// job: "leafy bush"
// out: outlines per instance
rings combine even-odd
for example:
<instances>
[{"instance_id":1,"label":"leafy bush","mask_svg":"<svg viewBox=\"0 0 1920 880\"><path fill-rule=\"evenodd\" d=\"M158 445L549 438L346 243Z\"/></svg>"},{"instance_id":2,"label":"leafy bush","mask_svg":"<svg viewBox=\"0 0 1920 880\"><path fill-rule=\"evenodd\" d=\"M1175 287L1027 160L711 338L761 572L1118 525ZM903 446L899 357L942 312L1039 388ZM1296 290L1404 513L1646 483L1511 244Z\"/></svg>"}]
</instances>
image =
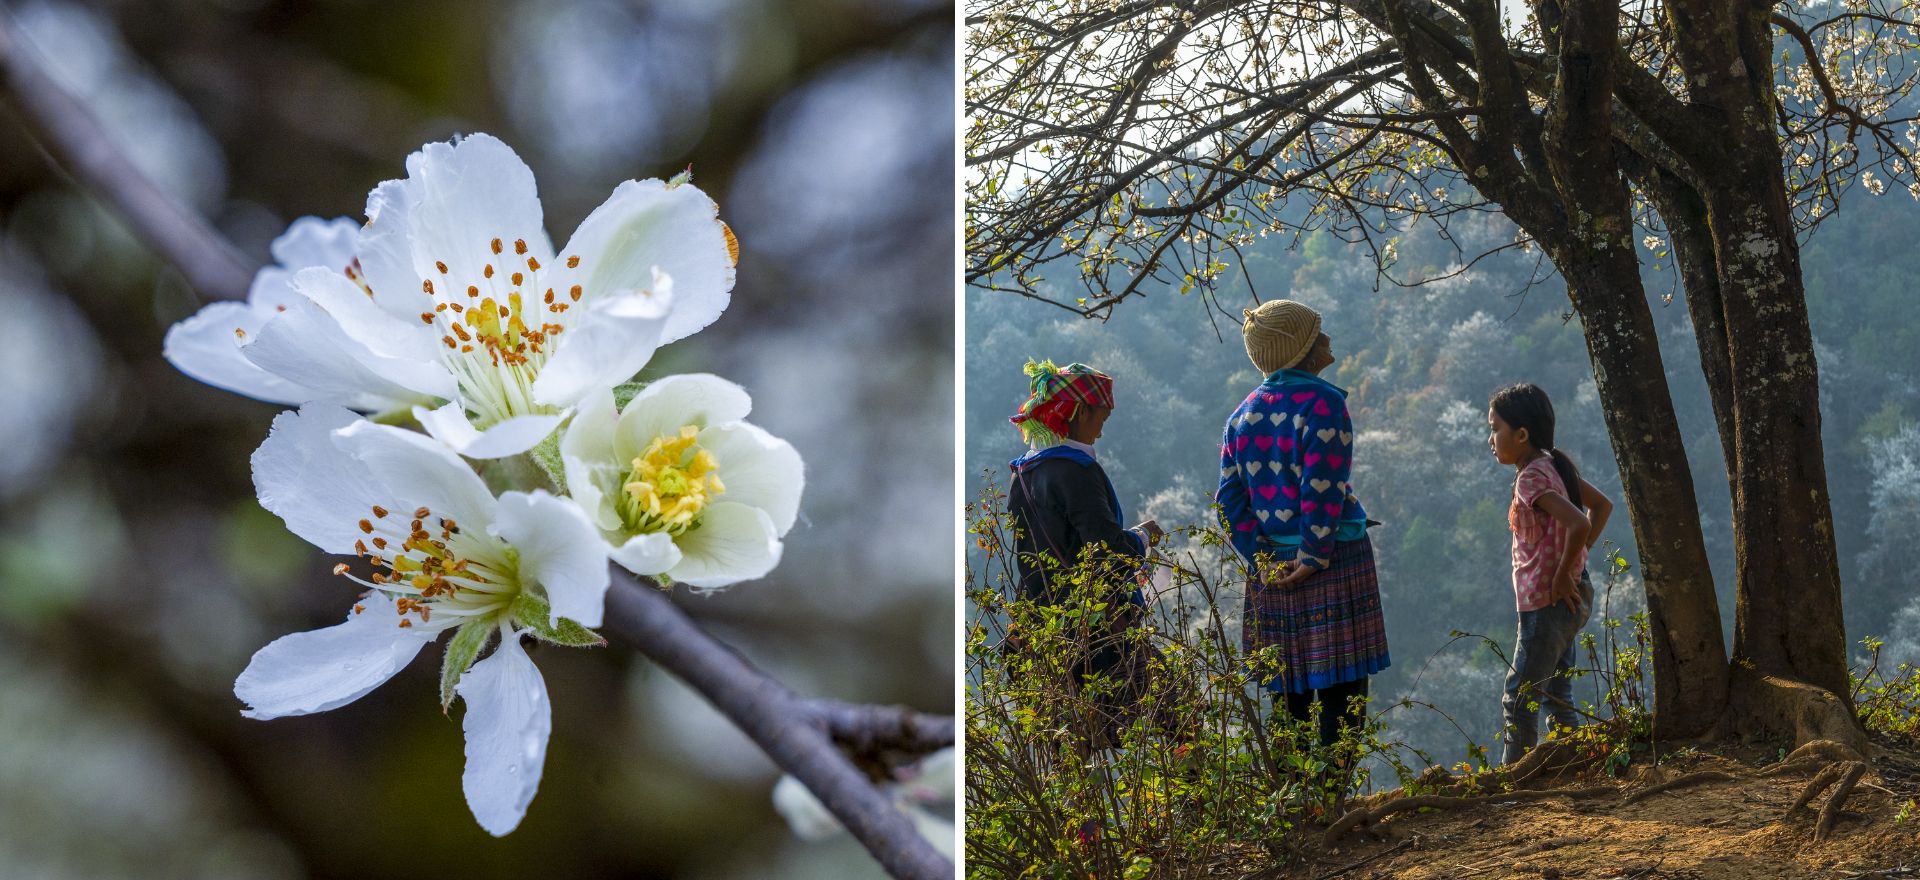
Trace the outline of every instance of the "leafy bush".
<instances>
[{"instance_id":1,"label":"leafy bush","mask_svg":"<svg viewBox=\"0 0 1920 880\"><path fill-rule=\"evenodd\" d=\"M1183 876L1194 867L1254 856L1276 863L1290 862L1306 837L1289 832L1339 816L1349 795L1383 780L1418 792L1438 778L1492 791L1504 784L1483 746L1468 741L1469 760L1443 776L1429 769L1430 755L1392 736L1395 720L1410 712L1433 712L1451 722L1445 708L1409 699L1389 705L1329 749L1319 749L1315 720L1296 723L1259 686L1277 671L1273 651L1242 652L1238 621L1245 571L1209 574L1226 545L1223 531L1183 529L1172 543L1186 549L1153 562L1184 601L1158 603L1143 615L1122 599L1136 584L1112 582L1111 566L1086 557L1057 569L1058 603L1047 606L1019 597L1010 521L1001 495L992 488L967 512L974 545L967 571L973 613L965 640L968 668L966 858L971 878L1140 878ZM1585 642L1598 688L1586 711L1602 722L1568 733L1617 773L1648 734L1645 617L1626 620L1610 620ZM1124 658L1110 671L1089 675L1087 658L1103 653ZM1449 645L1493 643L1485 637L1456 632ZM1625 567L1622 560L1609 569L1608 590Z\"/></svg>"}]
</instances>

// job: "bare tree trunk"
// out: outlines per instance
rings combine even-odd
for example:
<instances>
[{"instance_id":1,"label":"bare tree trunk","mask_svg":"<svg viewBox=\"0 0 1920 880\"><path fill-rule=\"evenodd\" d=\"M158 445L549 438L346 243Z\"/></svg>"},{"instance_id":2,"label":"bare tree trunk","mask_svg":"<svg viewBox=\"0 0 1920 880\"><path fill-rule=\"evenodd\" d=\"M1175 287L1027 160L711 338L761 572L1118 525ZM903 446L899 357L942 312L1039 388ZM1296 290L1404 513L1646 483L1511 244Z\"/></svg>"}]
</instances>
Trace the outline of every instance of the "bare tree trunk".
<instances>
[{"instance_id":1,"label":"bare tree trunk","mask_svg":"<svg viewBox=\"0 0 1920 880\"><path fill-rule=\"evenodd\" d=\"M1849 701L1841 591L1820 430L1818 378L1793 232L1786 222L1785 202L1776 173L1770 192L1725 192L1710 200L1723 303L1734 393L1734 534L1738 590L1735 635L1735 657L1752 662L1758 672L1811 683Z\"/></svg>"},{"instance_id":2,"label":"bare tree trunk","mask_svg":"<svg viewBox=\"0 0 1920 880\"><path fill-rule=\"evenodd\" d=\"M1679 445L1679 431L1649 310L1630 254L1625 267L1568 261L1559 265L1584 323L1586 341L1639 555L1654 650L1655 725L1661 740L1706 735L1720 719L1727 702L1729 675L1719 605L1699 519L1690 468Z\"/></svg>"},{"instance_id":3,"label":"bare tree trunk","mask_svg":"<svg viewBox=\"0 0 1920 880\"><path fill-rule=\"evenodd\" d=\"M1712 235L1709 228L1706 205L1695 190L1665 170L1650 168L1634 176L1664 221L1693 328L1722 450L1730 490L1736 466L1736 455L1730 354Z\"/></svg>"},{"instance_id":4,"label":"bare tree trunk","mask_svg":"<svg viewBox=\"0 0 1920 880\"><path fill-rule=\"evenodd\" d=\"M1655 722L1662 739L1704 734L1718 722L1726 705L1728 673L1717 600L1697 514L1696 498L1633 245L1627 188L1613 151L1611 114L1619 7L1608 0L1584 0L1564 5L1558 29L1558 68L1542 138L1554 185L1571 216L1569 243L1553 255L1580 315L1641 558L1655 648Z\"/></svg>"},{"instance_id":5,"label":"bare tree trunk","mask_svg":"<svg viewBox=\"0 0 1920 880\"><path fill-rule=\"evenodd\" d=\"M1693 161L1712 244L1731 398L1733 522L1737 588L1734 703L1747 720L1800 737L1808 729L1858 728L1852 717L1840 583L1820 431L1818 372L1809 326L1796 239L1788 208L1773 114L1772 39L1768 5L1679 0L1666 6L1677 34L1676 53L1694 89L1691 101L1733 148ZM1792 698L1796 681L1827 691L1832 701ZM1838 718L1808 723L1808 714Z\"/></svg>"}]
</instances>

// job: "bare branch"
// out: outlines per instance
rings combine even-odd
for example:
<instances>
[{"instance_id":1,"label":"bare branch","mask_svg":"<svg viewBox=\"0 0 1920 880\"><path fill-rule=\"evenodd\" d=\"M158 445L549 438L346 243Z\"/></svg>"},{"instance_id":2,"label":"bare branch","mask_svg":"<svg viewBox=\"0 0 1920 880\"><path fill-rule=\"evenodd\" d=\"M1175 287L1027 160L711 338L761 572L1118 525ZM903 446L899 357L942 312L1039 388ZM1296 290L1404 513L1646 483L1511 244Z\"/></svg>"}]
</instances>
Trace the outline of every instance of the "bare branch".
<instances>
[{"instance_id":1,"label":"bare branch","mask_svg":"<svg viewBox=\"0 0 1920 880\"><path fill-rule=\"evenodd\" d=\"M93 114L46 71L36 50L25 40L10 11L0 6L0 69L4 84L45 150L72 174L84 190L114 210L150 248L181 272L194 288L215 299L244 299L253 275L247 259L197 215L149 180L118 150Z\"/></svg>"},{"instance_id":2,"label":"bare branch","mask_svg":"<svg viewBox=\"0 0 1920 880\"><path fill-rule=\"evenodd\" d=\"M614 583L606 598L606 630L693 687L759 745L780 767L803 783L894 877L927 880L952 878L954 866L914 830L910 823L836 747L826 728L872 739L927 744L940 738L919 729L925 716L885 717L886 711L837 703L808 704L702 630L663 593L614 567ZM954 723L949 717L944 727L950 737ZM927 727L937 727L939 719L928 719Z\"/></svg>"}]
</instances>

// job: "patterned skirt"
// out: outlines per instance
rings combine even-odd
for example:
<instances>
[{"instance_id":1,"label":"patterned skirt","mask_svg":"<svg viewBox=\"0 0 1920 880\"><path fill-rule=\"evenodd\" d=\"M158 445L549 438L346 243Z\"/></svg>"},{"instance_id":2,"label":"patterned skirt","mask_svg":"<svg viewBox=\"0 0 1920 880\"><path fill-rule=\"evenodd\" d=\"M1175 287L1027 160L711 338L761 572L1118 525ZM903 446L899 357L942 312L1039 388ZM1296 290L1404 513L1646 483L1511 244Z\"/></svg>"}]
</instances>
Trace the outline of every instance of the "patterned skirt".
<instances>
[{"instance_id":1,"label":"patterned skirt","mask_svg":"<svg viewBox=\"0 0 1920 880\"><path fill-rule=\"evenodd\" d=\"M1364 537L1356 541L1337 543L1329 567L1289 590L1269 589L1260 581L1249 583L1243 618L1243 648L1249 653L1271 646L1278 647L1280 670L1265 686L1272 691L1301 693L1361 679L1388 668L1390 661L1371 539Z\"/></svg>"}]
</instances>

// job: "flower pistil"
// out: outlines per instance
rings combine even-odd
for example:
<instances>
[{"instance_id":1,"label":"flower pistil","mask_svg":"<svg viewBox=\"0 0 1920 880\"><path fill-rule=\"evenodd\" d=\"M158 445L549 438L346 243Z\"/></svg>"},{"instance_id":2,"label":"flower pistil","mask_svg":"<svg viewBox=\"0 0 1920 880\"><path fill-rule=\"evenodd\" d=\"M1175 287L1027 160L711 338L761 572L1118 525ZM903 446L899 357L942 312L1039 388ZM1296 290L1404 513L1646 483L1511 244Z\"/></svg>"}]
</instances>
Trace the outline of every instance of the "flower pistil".
<instances>
[{"instance_id":1,"label":"flower pistil","mask_svg":"<svg viewBox=\"0 0 1920 880\"><path fill-rule=\"evenodd\" d=\"M699 427L686 424L678 433L656 437L639 456L635 458L618 500L618 510L625 524L640 534L660 532L679 535L698 527L701 513L714 498L725 492L714 456L697 443Z\"/></svg>"}]
</instances>

